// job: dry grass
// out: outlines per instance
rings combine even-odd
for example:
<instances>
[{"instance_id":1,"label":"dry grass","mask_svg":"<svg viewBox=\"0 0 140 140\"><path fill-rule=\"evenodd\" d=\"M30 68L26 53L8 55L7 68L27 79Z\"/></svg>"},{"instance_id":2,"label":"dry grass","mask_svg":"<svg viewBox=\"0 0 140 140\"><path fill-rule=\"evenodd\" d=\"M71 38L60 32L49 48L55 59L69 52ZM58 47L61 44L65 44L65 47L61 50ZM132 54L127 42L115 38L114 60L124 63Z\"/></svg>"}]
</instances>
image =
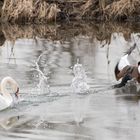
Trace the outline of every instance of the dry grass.
<instances>
[{"instance_id":1,"label":"dry grass","mask_svg":"<svg viewBox=\"0 0 140 140\"><path fill-rule=\"evenodd\" d=\"M81 7L84 9L82 17L90 17L90 19L94 19L111 20L118 20L122 19L133 18L140 15L140 0L116 0L112 1L106 0L88 0L86 4Z\"/></svg>"},{"instance_id":2,"label":"dry grass","mask_svg":"<svg viewBox=\"0 0 140 140\"><path fill-rule=\"evenodd\" d=\"M99 0L88 0L85 4L81 6L81 10L84 11L82 13L82 17L87 18L91 18L91 16L93 20L95 15L96 14L94 14L97 8L98 10L99 8Z\"/></svg>"},{"instance_id":3,"label":"dry grass","mask_svg":"<svg viewBox=\"0 0 140 140\"><path fill-rule=\"evenodd\" d=\"M68 21L72 20L87 19L110 20L116 20L121 19L123 20L129 18L135 18L140 17L140 0L56 0L52 2L53 1L47 0L4 0L4 1L1 13L0 12L2 21L17 22L23 23L28 22L32 22L39 23L51 21L56 21L56 17L59 20L64 20L64 19Z\"/></svg>"},{"instance_id":4,"label":"dry grass","mask_svg":"<svg viewBox=\"0 0 140 140\"><path fill-rule=\"evenodd\" d=\"M45 1L41 0L5 0L2 9L2 19L4 19L6 21L10 21L14 22L23 21L27 22L36 21L36 22L49 21L55 20L57 14L60 10L57 6L56 4L49 4Z\"/></svg>"},{"instance_id":5,"label":"dry grass","mask_svg":"<svg viewBox=\"0 0 140 140\"><path fill-rule=\"evenodd\" d=\"M113 19L126 18L132 16L136 14L140 14L140 0L121 0L114 2L106 7L105 10L105 14L109 16L108 17L109 19Z\"/></svg>"}]
</instances>

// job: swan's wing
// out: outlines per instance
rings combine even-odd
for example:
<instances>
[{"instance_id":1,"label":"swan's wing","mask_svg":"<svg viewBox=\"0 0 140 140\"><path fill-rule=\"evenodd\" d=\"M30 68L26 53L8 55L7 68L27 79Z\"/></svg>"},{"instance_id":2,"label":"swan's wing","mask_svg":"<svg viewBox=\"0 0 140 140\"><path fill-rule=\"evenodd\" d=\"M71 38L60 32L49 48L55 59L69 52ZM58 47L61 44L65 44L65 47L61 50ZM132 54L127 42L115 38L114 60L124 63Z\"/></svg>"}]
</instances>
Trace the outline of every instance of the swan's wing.
<instances>
[{"instance_id":1,"label":"swan's wing","mask_svg":"<svg viewBox=\"0 0 140 140\"><path fill-rule=\"evenodd\" d=\"M11 105L7 103L5 99L1 94L0 96L0 111L5 109Z\"/></svg>"}]
</instances>

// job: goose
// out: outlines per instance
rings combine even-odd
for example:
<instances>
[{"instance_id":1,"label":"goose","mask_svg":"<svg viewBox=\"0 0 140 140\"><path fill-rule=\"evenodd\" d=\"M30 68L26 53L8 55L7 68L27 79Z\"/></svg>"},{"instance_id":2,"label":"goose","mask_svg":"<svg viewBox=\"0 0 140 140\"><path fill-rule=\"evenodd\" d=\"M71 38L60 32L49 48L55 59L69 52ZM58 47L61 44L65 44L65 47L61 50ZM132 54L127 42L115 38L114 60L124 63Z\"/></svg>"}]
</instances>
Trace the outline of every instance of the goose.
<instances>
[{"instance_id":1,"label":"goose","mask_svg":"<svg viewBox=\"0 0 140 140\"><path fill-rule=\"evenodd\" d=\"M139 84L140 82L140 60L137 65L137 67L135 63L132 63L131 64L130 60L134 61L132 62L136 61L131 59L133 59L130 54L131 54L134 49L136 48L136 44L134 44L134 46L129 49L124 56L123 55L117 64L116 63L115 70L114 69L115 76L117 81L121 79L122 79L121 83L114 85L114 87L118 88L126 85L127 81L132 79L136 79L138 82Z\"/></svg>"},{"instance_id":2,"label":"goose","mask_svg":"<svg viewBox=\"0 0 140 140\"><path fill-rule=\"evenodd\" d=\"M134 63L135 59L134 61L131 55L132 51L136 48L136 44L134 44L133 47L132 47L125 53L126 54L122 56L118 62L115 67L115 75L117 78L117 74L125 67L129 65L133 65L134 64L130 61L133 61Z\"/></svg>"},{"instance_id":3,"label":"goose","mask_svg":"<svg viewBox=\"0 0 140 140\"><path fill-rule=\"evenodd\" d=\"M19 92L19 87L16 81L11 77L7 76L8 77L3 78L0 84L0 111L5 109L9 107L14 103L14 99L10 93L10 91L8 89L9 86L10 88L15 95L15 96L18 100Z\"/></svg>"}]
</instances>

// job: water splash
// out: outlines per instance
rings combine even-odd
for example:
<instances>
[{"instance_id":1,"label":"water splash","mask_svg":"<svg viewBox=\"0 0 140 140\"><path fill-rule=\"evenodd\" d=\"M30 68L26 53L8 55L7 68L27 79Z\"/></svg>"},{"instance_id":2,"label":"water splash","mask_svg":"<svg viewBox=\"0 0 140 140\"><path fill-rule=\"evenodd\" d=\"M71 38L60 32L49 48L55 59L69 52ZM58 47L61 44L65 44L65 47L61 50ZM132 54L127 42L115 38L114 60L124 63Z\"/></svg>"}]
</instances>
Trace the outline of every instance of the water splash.
<instances>
[{"instance_id":1,"label":"water splash","mask_svg":"<svg viewBox=\"0 0 140 140\"><path fill-rule=\"evenodd\" d=\"M79 63L79 59L78 59L76 64L75 64L73 68L74 78L73 78L71 86L73 90L73 93L77 93L81 94L79 93L84 94L85 92L85 94L89 92L89 87L87 83L87 77L84 69L82 65L82 64Z\"/></svg>"},{"instance_id":2,"label":"water splash","mask_svg":"<svg viewBox=\"0 0 140 140\"><path fill-rule=\"evenodd\" d=\"M72 103L71 105L73 112L74 119L75 121L78 125L84 121L86 110L88 107L87 108L89 101L89 94L87 97L87 93L89 93L89 87L87 83L87 77L84 69L82 65L82 64L79 63L79 59L77 59L77 63L75 64L73 68L74 78L73 78L71 86L73 91L72 98ZM85 96L80 96L80 95L84 95Z\"/></svg>"},{"instance_id":3,"label":"water splash","mask_svg":"<svg viewBox=\"0 0 140 140\"><path fill-rule=\"evenodd\" d=\"M51 94L49 82L49 78L51 73L52 73L53 69L57 67L57 64L58 58L60 54L61 50L61 46L60 41L54 41L53 43L50 41L45 40L44 44L40 45L43 46L45 50L41 53L36 62L35 61L36 70L38 73L38 77L37 77L39 80L39 84L38 82L37 88L38 92L42 94L42 93L45 94L43 93Z\"/></svg>"},{"instance_id":4,"label":"water splash","mask_svg":"<svg viewBox=\"0 0 140 140\"><path fill-rule=\"evenodd\" d=\"M47 93L45 92L50 93L50 87L48 82L48 78L43 72L40 68L39 66L39 62L41 58L47 51L44 52L40 55L35 63L36 67L36 71L38 72L38 76L39 82L37 86L39 93Z\"/></svg>"}]
</instances>

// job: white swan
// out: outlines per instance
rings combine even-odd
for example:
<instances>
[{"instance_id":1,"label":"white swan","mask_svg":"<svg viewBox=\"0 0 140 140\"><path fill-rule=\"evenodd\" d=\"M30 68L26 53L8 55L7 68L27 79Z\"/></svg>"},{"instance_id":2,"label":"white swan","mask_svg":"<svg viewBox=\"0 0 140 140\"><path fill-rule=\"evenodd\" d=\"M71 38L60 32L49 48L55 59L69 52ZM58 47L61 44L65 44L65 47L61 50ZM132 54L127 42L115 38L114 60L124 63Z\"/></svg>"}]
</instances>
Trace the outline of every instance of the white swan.
<instances>
[{"instance_id":1,"label":"white swan","mask_svg":"<svg viewBox=\"0 0 140 140\"><path fill-rule=\"evenodd\" d=\"M12 104L14 101L13 97L12 97L10 93L11 89L13 94L14 93L16 98L18 98L19 88L18 84L17 83L13 78L9 77L4 77L6 78L3 78L0 84L0 95L1 93L0 98L0 110L3 110L7 108L12 105ZM10 91L9 89L10 87Z\"/></svg>"}]
</instances>

